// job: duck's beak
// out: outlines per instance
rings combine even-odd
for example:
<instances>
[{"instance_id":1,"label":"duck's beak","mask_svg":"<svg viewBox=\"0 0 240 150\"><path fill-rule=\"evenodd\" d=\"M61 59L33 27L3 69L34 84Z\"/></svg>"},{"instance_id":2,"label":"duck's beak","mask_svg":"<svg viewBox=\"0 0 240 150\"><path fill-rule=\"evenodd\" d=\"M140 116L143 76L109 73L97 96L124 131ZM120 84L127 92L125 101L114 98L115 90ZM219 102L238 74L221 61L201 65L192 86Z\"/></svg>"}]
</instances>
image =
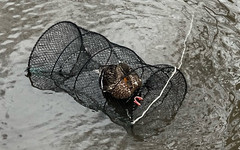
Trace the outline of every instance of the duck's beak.
<instances>
[{"instance_id":1,"label":"duck's beak","mask_svg":"<svg viewBox=\"0 0 240 150\"><path fill-rule=\"evenodd\" d=\"M142 105L137 101L142 101L144 99L142 97L136 96L134 98L134 103L138 105L138 106Z\"/></svg>"}]
</instances>

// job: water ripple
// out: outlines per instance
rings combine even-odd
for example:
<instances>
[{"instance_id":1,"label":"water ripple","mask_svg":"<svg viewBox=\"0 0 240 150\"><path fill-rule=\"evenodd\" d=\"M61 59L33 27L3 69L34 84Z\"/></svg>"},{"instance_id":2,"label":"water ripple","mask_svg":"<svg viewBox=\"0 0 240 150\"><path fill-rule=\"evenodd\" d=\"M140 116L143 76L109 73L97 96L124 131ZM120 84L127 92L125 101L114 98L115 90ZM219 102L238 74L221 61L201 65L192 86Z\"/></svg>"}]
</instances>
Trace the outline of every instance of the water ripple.
<instances>
[{"instance_id":1,"label":"water ripple","mask_svg":"<svg viewBox=\"0 0 240 150\"><path fill-rule=\"evenodd\" d=\"M202 0L152 1L129 0L125 1L119 0L115 1L107 0L99 1L59 0L35 2L29 0L23 1L1 0L0 5L0 19L1 23L0 30L0 126L1 137L0 149L135 149L239 149L240 145L240 76L240 55L239 51L240 47L240 2L236 0ZM37 39L48 27L57 22L64 20L72 21L85 28L102 34L112 41L135 50L146 62L151 64L162 63L177 65L180 59L185 36L188 31L191 18L193 11L195 14L192 31L186 43L187 47L181 70L187 79L189 89L185 100L174 120L168 127L159 130L159 134L147 139L139 140L127 134L125 130L110 121L107 116L99 112L94 112L77 104L71 97L64 93L56 93L49 91L41 91L32 88L24 73L30 52Z\"/></svg>"}]
</instances>

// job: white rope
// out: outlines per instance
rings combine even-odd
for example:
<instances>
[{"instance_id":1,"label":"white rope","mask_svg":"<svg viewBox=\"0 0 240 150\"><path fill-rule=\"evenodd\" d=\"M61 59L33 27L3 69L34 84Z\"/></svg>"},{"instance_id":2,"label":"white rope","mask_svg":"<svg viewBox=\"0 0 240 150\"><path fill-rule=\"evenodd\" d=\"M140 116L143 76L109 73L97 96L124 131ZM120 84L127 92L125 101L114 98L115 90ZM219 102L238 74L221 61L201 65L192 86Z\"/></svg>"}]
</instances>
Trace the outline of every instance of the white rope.
<instances>
[{"instance_id":1,"label":"white rope","mask_svg":"<svg viewBox=\"0 0 240 150\"><path fill-rule=\"evenodd\" d=\"M154 99L149 105L146 110L142 113L143 114L131 122L131 124L134 124L143 117L144 117L144 116L154 103L161 97L163 93L170 81L173 77L175 74L177 70L176 66L175 65L174 70L169 78L166 83L159 95L159 96ZM194 15L193 13L191 20L190 27L187 35L186 36L185 40L184 41L184 48L181 56L180 63L178 69L180 69L182 65L183 58L186 50L186 43L189 36L191 32L192 28L193 21Z\"/></svg>"},{"instance_id":2,"label":"white rope","mask_svg":"<svg viewBox=\"0 0 240 150\"><path fill-rule=\"evenodd\" d=\"M180 69L182 65L183 58L185 54L186 48L187 47L186 44L188 38L191 32L194 18L194 14L193 12L190 24L189 30L184 41L184 48L181 56L180 63L178 69Z\"/></svg>"}]
</instances>

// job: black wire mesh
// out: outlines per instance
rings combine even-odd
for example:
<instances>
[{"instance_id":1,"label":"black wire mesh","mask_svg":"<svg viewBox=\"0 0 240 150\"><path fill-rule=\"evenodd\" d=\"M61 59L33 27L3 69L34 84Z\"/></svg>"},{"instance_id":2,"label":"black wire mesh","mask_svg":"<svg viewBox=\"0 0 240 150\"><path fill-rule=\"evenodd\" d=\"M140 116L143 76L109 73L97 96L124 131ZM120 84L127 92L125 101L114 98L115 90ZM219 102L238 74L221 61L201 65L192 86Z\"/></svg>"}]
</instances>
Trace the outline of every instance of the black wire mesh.
<instances>
[{"instance_id":1,"label":"black wire mesh","mask_svg":"<svg viewBox=\"0 0 240 150\"><path fill-rule=\"evenodd\" d=\"M141 115L149 105L160 93L174 70L174 67L162 64L153 66L147 64L132 50L122 46L113 43L100 34L86 30L70 22L63 21L56 24L49 28L39 39L34 47L29 59L28 68L28 76L33 86L39 89L43 90L64 91L71 95L77 102L89 108L102 111L109 116L112 121L126 128L130 132L136 135L151 135L162 128L169 124L177 112L186 94L186 82L182 73L178 69L170 81L160 98L154 103L143 118L133 125L130 123ZM111 100L112 98L103 94L99 83L100 75L99 68L106 65L116 65L123 62L129 66L138 74L142 81L142 85L136 93L145 99L141 102L141 106L136 106L133 102L133 97L129 98L128 102L122 101Z\"/></svg>"}]
</instances>

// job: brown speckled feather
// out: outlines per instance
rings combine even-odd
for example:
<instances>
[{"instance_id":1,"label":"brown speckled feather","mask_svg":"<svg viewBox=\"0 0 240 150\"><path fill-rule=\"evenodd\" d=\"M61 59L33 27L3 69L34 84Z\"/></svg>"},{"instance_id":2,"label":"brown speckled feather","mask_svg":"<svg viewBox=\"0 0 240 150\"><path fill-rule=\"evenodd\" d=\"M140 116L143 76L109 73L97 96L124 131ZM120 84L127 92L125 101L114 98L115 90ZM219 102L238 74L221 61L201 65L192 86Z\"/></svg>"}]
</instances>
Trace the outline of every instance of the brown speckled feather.
<instances>
[{"instance_id":1,"label":"brown speckled feather","mask_svg":"<svg viewBox=\"0 0 240 150\"><path fill-rule=\"evenodd\" d=\"M103 92L107 92L111 94L114 98L119 99L126 99L130 97L137 89L141 87L141 80L137 74L136 72L130 70L133 70L127 65L123 63L121 63L117 65L111 65L105 66L101 68L101 85Z\"/></svg>"}]
</instances>

